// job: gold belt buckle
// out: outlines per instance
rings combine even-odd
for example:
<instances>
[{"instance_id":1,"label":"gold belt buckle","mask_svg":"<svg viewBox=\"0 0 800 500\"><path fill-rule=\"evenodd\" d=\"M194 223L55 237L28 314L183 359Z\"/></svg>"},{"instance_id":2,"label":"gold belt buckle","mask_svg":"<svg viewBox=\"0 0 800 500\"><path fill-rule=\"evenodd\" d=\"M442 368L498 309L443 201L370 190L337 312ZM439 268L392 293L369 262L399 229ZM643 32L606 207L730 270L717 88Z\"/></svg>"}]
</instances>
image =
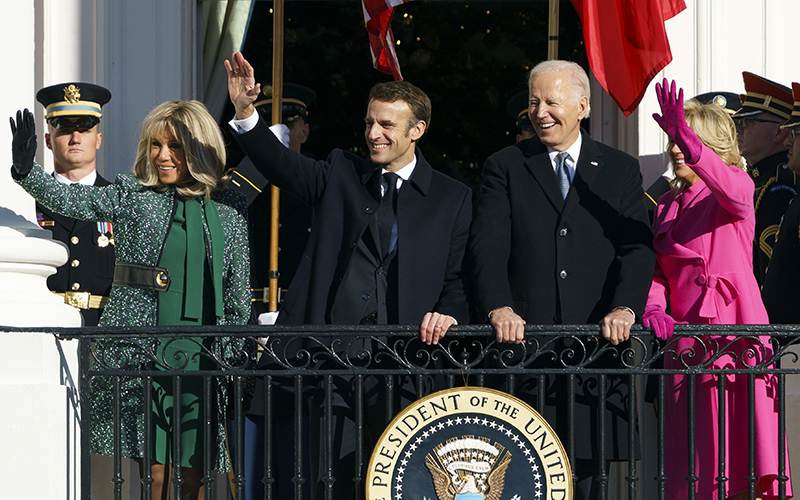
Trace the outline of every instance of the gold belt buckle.
<instances>
[{"instance_id":1,"label":"gold belt buckle","mask_svg":"<svg viewBox=\"0 0 800 500\"><path fill-rule=\"evenodd\" d=\"M156 276L156 283L159 287L164 288L166 288L169 283L169 278L167 274L165 272L161 271Z\"/></svg>"},{"instance_id":2,"label":"gold belt buckle","mask_svg":"<svg viewBox=\"0 0 800 500\"><path fill-rule=\"evenodd\" d=\"M89 309L90 292L78 292L68 291L64 293L65 303L73 307L80 309Z\"/></svg>"}]
</instances>

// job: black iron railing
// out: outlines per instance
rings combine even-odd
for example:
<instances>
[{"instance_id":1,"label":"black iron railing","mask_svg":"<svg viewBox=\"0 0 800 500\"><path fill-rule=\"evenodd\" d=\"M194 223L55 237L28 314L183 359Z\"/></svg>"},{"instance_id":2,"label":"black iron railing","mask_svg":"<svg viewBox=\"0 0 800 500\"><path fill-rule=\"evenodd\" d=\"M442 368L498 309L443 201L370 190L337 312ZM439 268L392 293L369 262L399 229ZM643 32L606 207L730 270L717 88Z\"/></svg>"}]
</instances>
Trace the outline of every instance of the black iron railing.
<instances>
[{"instance_id":1,"label":"black iron railing","mask_svg":"<svg viewBox=\"0 0 800 500\"><path fill-rule=\"evenodd\" d=\"M694 498L695 406L695 376L705 374L745 376L748 381L748 401L752 401L756 377L776 374L779 415L778 442L786 442L785 400L786 376L800 373L797 356L788 348L800 341L800 328L792 326L711 326L679 325L670 341L658 341L646 330L634 326L630 342L615 347L600 338L598 326L526 326L526 341L521 345L498 344L488 326L460 326L435 347L420 343L416 326L290 326L115 328L53 329L59 340L81 340L82 478L83 498L88 499L91 480L88 455L90 447L88 387L94 377L110 377L115 407L113 438L117 443L123 431L120 418L121 380L140 379L143 389L144 463L151 462L152 388L155 377L170 377L177 395L187 377L203 378L206 485L213 483L215 429L212 424L214 383L227 385L231 398L227 416L233 421L228 435L233 473L231 484L237 498L243 498L245 480L264 483L264 499L276 498L274 434L291 433L293 450L278 450L292 462L291 488L294 498L342 498L338 488L344 484L356 499L364 496L364 469L372 451L369 433L386 425L405 403L436 390L466 385L487 386L519 396L544 415L552 380L561 380L559 399L565 404L566 431L559 435L571 460L576 456L576 388L592 377L597 407L596 479L603 499L610 485L605 462L615 457L608 455L606 425L608 396L616 385L628 385L621 404L626 422L636 422L638 402L644 397L636 382L644 375L655 377L655 399L665 401L665 375L685 374L688 388L687 430L688 450L686 483L690 498ZM244 417L253 394L252 381L260 378L258 410L264 414L264 469L255 477L245 477L242 470ZM656 449L644 449L645 456L656 462L656 477L643 477L638 460L626 460L627 498L635 498L644 481L654 481L657 498L666 499L664 447L666 438L664 427L664 405L657 405ZM347 468L353 476L336 477L341 465L336 438L336 413L347 406L356 430ZM756 489L754 410L750 404L748 423L748 488L752 499ZM192 357L171 353L166 360L162 348L176 339L194 339L199 352ZM639 457L637 427L627 426L622 456ZM120 445L114 448L115 498L121 498L123 480ZM787 459L784 446L779 446L779 498L785 498ZM724 435L726 377L718 376L720 435ZM213 339L247 340L234 351L210 347ZM291 404L291 428L278 428L273 416ZM144 498L149 498L150 477L145 466L142 481ZM720 440L719 470L725 471L724 440ZM173 479L179 495L181 481L180 468L173 468ZM308 425L320 429L317 438L303 437ZM207 368L201 370L186 370L202 358ZM728 479L723 472L717 478L721 494ZM660 363L667 358L680 366L666 369ZM109 357L109 345L126 346ZM214 498L213 488L206 488L206 498ZM713 368L721 360L726 360L726 368ZM677 349L680 339L692 346ZM178 431L174 450L181 450ZM341 387L346 387L347 396L342 400ZM253 369L259 359L263 368Z\"/></svg>"}]
</instances>

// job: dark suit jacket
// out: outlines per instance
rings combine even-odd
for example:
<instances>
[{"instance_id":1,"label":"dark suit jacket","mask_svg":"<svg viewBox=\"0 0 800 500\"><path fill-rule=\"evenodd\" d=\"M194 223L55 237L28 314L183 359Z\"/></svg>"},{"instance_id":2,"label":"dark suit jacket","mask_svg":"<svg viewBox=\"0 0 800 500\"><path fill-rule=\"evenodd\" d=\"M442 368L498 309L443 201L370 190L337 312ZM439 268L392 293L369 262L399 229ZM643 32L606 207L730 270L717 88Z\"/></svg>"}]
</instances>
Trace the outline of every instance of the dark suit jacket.
<instances>
[{"instance_id":1,"label":"dark suit jacket","mask_svg":"<svg viewBox=\"0 0 800 500\"><path fill-rule=\"evenodd\" d=\"M510 306L530 324L578 324L597 323L616 306L631 307L640 319L646 302L655 262L638 161L629 155L594 141L583 131L583 143L573 182L566 201L562 199L546 147L536 138L519 142L489 157L484 166L484 179L475 208L470 247L478 305L483 318L494 308Z\"/></svg>"},{"instance_id":2,"label":"dark suit jacket","mask_svg":"<svg viewBox=\"0 0 800 500\"><path fill-rule=\"evenodd\" d=\"M617 305L631 307L639 319L644 309L655 265L651 232L645 207L638 161L626 154L596 142L583 132L583 141L574 179L566 200L562 198L546 148L537 138L519 142L489 157L484 166L484 179L476 205L471 233L470 250L477 301L483 319L495 308L509 305L529 324L585 324L598 322ZM575 442L576 459L598 459L597 377L577 375L572 388L575 392ZM605 420L605 457L610 460L627 459L628 412L631 402L625 377L609 376ZM520 396L535 406L544 391L545 416L563 440L567 441L566 377L547 377L546 388L539 388L535 377L518 377ZM619 366L619 357L601 356L593 367ZM563 367L560 362L540 359L535 367ZM555 348L575 347L579 357L582 350L565 340ZM520 346L509 344L508 349L520 356ZM513 365L519 358L505 360Z\"/></svg>"},{"instance_id":3,"label":"dark suit jacket","mask_svg":"<svg viewBox=\"0 0 800 500\"><path fill-rule=\"evenodd\" d=\"M230 181L229 188L243 193L247 197L248 209L248 222L250 233L251 267L251 288L261 290L269 287L272 188L270 184L258 171L249 159L245 158L236 168ZM279 226L278 285L281 289L287 289L298 267L310 234L312 215L312 208L288 193L282 192L280 198ZM252 301L256 316L268 310L268 304L264 301L262 292Z\"/></svg>"},{"instance_id":4,"label":"dark suit jacket","mask_svg":"<svg viewBox=\"0 0 800 500\"><path fill-rule=\"evenodd\" d=\"M61 293L68 291L89 292L94 295L108 296L112 285L115 262L114 246L110 244L104 247L98 246L98 239L101 234L98 230L98 223L70 218L53 212L36 202L37 217L39 225L53 233L53 238L66 244L69 250L69 260L47 279L48 288L52 291ZM85 326L97 326L102 309L81 310ZM105 186L110 183L98 174L94 186ZM72 288L77 282L78 286L76 290Z\"/></svg>"},{"instance_id":5,"label":"dark suit jacket","mask_svg":"<svg viewBox=\"0 0 800 500\"><path fill-rule=\"evenodd\" d=\"M334 150L325 161L314 161L282 146L269 130L265 122L261 120L252 131L236 135L237 141L259 170L269 181L313 207L315 215L310 238L279 315L278 324L331 324L330 312L341 280L350 266L352 253L378 208L380 199L379 178L380 169L369 160L339 149ZM397 197L398 253L398 316L400 324L418 324L426 312L435 311L453 316L462 324L468 322L468 311L462 267L471 216L471 193L468 187L433 169L417 149L417 164L411 179L403 183Z\"/></svg>"}]
</instances>

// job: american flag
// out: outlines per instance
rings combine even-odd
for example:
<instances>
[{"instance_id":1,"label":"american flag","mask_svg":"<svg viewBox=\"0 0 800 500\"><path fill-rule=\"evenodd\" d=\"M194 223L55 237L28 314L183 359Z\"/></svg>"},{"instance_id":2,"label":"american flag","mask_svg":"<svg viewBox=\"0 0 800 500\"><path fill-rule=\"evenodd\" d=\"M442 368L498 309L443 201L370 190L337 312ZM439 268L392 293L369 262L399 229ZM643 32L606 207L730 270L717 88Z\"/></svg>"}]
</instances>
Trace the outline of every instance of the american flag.
<instances>
[{"instance_id":1,"label":"american flag","mask_svg":"<svg viewBox=\"0 0 800 500\"><path fill-rule=\"evenodd\" d=\"M368 32L371 52L374 67L381 72L392 75L395 80L403 80L395 50L395 42L391 28L391 22L395 7L411 0L362 0L362 4L367 32Z\"/></svg>"}]
</instances>

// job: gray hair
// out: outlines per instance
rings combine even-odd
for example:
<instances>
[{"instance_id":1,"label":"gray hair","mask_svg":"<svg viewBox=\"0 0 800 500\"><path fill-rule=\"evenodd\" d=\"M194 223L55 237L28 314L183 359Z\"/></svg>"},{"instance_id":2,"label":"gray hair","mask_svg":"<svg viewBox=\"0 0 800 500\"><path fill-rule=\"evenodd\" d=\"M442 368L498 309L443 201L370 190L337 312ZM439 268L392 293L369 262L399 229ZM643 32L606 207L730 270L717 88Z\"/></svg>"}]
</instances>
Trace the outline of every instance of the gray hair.
<instances>
[{"instance_id":1,"label":"gray hair","mask_svg":"<svg viewBox=\"0 0 800 500\"><path fill-rule=\"evenodd\" d=\"M576 63L562 60L547 60L539 63L530 70L528 77L528 85L529 89L534 78L543 74L557 73L562 72L569 72L574 103L578 103L582 97L586 96L589 101L584 118L588 118L590 113L591 90L588 76L583 68Z\"/></svg>"}]
</instances>

